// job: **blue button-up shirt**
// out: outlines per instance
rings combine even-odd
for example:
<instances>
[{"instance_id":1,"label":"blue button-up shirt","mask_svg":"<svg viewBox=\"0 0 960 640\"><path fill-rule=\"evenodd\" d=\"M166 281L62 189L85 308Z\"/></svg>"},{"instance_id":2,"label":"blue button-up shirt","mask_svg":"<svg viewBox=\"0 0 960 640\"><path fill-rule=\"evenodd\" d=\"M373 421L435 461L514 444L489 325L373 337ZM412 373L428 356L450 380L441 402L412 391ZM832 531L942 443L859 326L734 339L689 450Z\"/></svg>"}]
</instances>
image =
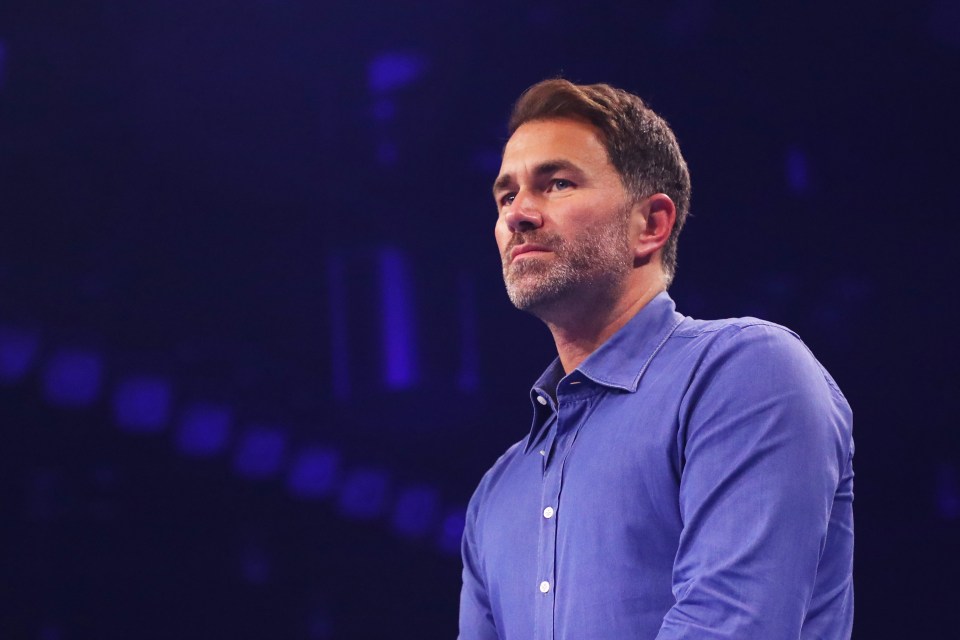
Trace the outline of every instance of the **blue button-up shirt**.
<instances>
[{"instance_id":1,"label":"blue button-up shirt","mask_svg":"<svg viewBox=\"0 0 960 640\"><path fill-rule=\"evenodd\" d=\"M485 475L469 504L463 543L463 582L460 617L460 640L609 640L640 639L832 640L850 637L853 609L852 566L853 535L851 411L837 385L797 336L781 326L750 318L704 322L679 315L667 293L661 293L568 376L556 359L531 390L534 415L530 435L510 448Z\"/></svg>"}]
</instances>

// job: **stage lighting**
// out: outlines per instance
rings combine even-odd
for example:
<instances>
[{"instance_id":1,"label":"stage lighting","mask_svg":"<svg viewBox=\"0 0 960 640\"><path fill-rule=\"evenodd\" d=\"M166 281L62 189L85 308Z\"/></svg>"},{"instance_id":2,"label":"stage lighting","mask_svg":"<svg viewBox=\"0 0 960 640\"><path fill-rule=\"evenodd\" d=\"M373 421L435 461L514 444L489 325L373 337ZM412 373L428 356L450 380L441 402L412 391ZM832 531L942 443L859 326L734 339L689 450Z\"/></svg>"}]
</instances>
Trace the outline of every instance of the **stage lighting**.
<instances>
[{"instance_id":1,"label":"stage lighting","mask_svg":"<svg viewBox=\"0 0 960 640\"><path fill-rule=\"evenodd\" d=\"M218 454L226 448L233 419L232 411L228 407L210 403L196 403L186 408L182 414L176 436L177 447L184 454L194 457L206 457Z\"/></svg>"},{"instance_id":2,"label":"stage lighting","mask_svg":"<svg viewBox=\"0 0 960 640\"><path fill-rule=\"evenodd\" d=\"M163 378L152 376L134 376L119 383L114 393L113 399L114 417L121 430L133 433L157 433L165 428L169 419L172 393L170 382Z\"/></svg>"},{"instance_id":3,"label":"stage lighting","mask_svg":"<svg viewBox=\"0 0 960 640\"><path fill-rule=\"evenodd\" d=\"M44 392L46 399L54 405L69 407L83 407L91 405L97 398L101 389L104 365L102 355L92 350L72 348L62 350L54 354L47 363L43 376Z\"/></svg>"}]
</instances>

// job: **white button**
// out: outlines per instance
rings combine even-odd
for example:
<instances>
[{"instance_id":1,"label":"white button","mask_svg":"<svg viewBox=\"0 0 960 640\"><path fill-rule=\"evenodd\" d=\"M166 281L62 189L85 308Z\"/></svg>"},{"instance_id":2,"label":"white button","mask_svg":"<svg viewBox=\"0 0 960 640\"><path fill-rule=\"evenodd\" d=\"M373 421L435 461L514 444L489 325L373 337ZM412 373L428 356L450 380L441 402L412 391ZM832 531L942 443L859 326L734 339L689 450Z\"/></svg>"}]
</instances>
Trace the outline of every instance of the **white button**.
<instances>
[{"instance_id":1,"label":"white button","mask_svg":"<svg viewBox=\"0 0 960 640\"><path fill-rule=\"evenodd\" d=\"M543 510L543 516L548 519L553 517L553 516L555 512L554 508L553 508L549 506Z\"/></svg>"},{"instance_id":2,"label":"white button","mask_svg":"<svg viewBox=\"0 0 960 640\"><path fill-rule=\"evenodd\" d=\"M541 405L545 405L547 404L547 400L545 397L537 395L537 400Z\"/></svg>"},{"instance_id":3,"label":"white button","mask_svg":"<svg viewBox=\"0 0 960 640\"><path fill-rule=\"evenodd\" d=\"M539 584L539 589L541 593L546 593L550 590L550 586L549 582L545 581L544 581Z\"/></svg>"}]
</instances>

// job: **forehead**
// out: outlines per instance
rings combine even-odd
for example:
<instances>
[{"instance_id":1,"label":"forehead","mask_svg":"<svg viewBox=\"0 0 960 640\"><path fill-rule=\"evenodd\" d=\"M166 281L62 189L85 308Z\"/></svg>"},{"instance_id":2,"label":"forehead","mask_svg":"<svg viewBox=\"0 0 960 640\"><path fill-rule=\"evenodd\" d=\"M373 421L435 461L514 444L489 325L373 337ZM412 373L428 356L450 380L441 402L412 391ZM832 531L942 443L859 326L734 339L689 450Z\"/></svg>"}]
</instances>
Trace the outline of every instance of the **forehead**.
<instances>
[{"instance_id":1,"label":"forehead","mask_svg":"<svg viewBox=\"0 0 960 640\"><path fill-rule=\"evenodd\" d=\"M561 119L536 120L525 123L516 130L505 146L502 159L501 174L508 173L514 174L533 167L539 163L560 160L566 160L584 169L612 168L599 129L585 121L574 119Z\"/></svg>"}]
</instances>

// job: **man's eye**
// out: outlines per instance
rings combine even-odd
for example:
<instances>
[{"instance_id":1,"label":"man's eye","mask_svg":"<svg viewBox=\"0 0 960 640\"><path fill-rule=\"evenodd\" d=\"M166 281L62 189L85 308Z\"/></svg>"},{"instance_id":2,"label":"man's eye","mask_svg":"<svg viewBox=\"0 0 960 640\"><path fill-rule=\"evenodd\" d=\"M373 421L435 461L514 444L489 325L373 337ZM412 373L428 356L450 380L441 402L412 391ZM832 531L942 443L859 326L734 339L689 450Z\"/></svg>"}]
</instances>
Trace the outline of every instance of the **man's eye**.
<instances>
[{"instance_id":1,"label":"man's eye","mask_svg":"<svg viewBox=\"0 0 960 640\"><path fill-rule=\"evenodd\" d=\"M516 196L514 196L516 195L511 193L504 196L501 200L501 204L505 206L508 205L512 204Z\"/></svg>"},{"instance_id":2,"label":"man's eye","mask_svg":"<svg viewBox=\"0 0 960 640\"><path fill-rule=\"evenodd\" d=\"M553 182L553 188L556 190L563 190L572 187L573 183L571 181L564 179L554 179Z\"/></svg>"}]
</instances>

